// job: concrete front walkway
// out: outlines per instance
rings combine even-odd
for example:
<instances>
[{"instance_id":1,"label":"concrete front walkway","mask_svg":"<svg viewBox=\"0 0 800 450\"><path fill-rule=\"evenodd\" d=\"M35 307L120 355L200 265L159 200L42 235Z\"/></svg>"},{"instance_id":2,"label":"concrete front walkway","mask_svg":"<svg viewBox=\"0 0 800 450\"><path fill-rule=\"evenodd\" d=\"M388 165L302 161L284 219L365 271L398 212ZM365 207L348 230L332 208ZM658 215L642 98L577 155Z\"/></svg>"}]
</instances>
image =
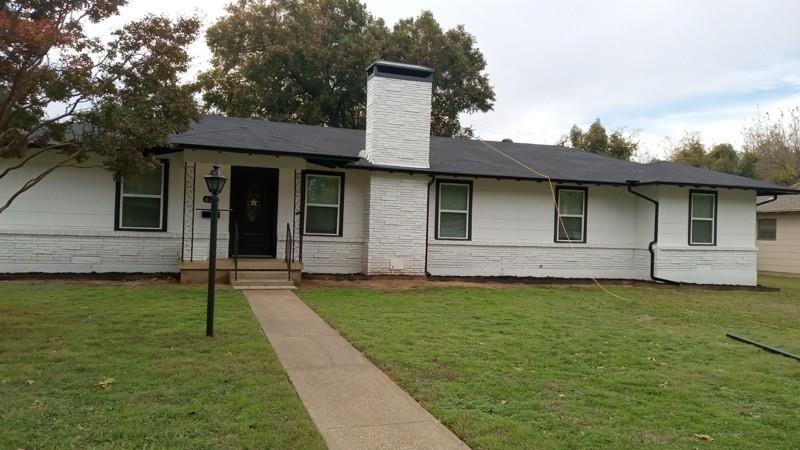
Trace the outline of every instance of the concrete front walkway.
<instances>
[{"instance_id":1,"label":"concrete front walkway","mask_svg":"<svg viewBox=\"0 0 800 450\"><path fill-rule=\"evenodd\" d=\"M300 300L293 292L281 290L266 291L244 290L245 295L302 401L330 449L468 449L466 445L425 410Z\"/></svg>"}]
</instances>

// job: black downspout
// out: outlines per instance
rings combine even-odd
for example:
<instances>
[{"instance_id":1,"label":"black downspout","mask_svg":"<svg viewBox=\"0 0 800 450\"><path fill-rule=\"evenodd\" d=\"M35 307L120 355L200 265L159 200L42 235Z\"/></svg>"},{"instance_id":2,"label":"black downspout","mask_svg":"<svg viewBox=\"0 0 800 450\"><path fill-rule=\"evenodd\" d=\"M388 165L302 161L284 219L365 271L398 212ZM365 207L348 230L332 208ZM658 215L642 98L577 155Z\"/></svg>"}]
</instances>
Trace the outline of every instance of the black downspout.
<instances>
[{"instance_id":1,"label":"black downspout","mask_svg":"<svg viewBox=\"0 0 800 450\"><path fill-rule=\"evenodd\" d=\"M303 244L305 225L305 217L304 213L305 209L305 177L301 171L300 201L301 199L300 210L295 210L294 214L300 216L299 227L298 231L299 237L299 251L298 258L299 262L303 263L303 254L304 242ZM297 188L297 170L295 170L295 204L296 206Z\"/></svg>"},{"instance_id":2,"label":"black downspout","mask_svg":"<svg viewBox=\"0 0 800 450\"><path fill-rule=\"evenodd\" d=\"M756 205L756 206L760 206L766 204L776 201L778 199L778 195L773 195L772 198L761 202L757 202Z\"/></svg>"},{"instance_id":3,"label":"black downspout","mask_svg":"<svg viewBox=\"0 0 800 450\"><path fill-rule=\"evenodd\" d=\"M428 269L428 249L429 235L430 213L430 191L431 187L435 180L435 176L431 176L431 178L427 186L426 213L426 223L425 246L425 253L424 272L426 276L430 277L431 275Z\"/></svg>"},{"instance_id":4,"label":"black downspout","mask_svg":"<svg viewBox=\"0 0 800 450\"><path fill-rule=\"evenodd\" d=\"M297 225L296 222L299 212L297 209L297 169L295 169L294 172L293 186L294 190L293 195L293 204L292 227L292 235L293 241L298 235ZM300 236L299 253L298 260L302 263L302 236ZM294 251L293 249L291 257L294 258ZM291 244L294 245L294 242Z\"/></svg>"},{"instance_id":5,"label":"black downspout","mask_svg":"<svg viewBox=\"0 0 800 450\"><path fill-rule=\"evenodd\" d=\"M654 206L654 233L653 240L649 243L648 248L650 255L650 277L652 280L675 285L679 285L680 283L675 281L657 277L655 275L655 254L654 247L658 240L659 205L659 202L640 193L632 190L633 182L629 181L627 188L629 192L647 201L651 202Z\"/></svg>"}]
</instances>

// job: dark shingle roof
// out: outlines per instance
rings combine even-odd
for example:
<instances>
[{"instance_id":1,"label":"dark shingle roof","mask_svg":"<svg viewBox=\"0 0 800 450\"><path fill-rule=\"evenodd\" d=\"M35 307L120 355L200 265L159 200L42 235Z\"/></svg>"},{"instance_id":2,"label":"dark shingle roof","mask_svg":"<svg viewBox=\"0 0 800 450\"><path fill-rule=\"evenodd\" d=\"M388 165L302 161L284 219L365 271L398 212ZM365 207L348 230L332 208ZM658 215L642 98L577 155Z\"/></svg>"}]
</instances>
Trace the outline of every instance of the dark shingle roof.
<instances>
[{"instance_id":1,"label":"dark shingle roof","mask_svg":"<svg viewBox=\"0 0 800 450\"><path fill-rule=\"evenodd\" d=\"M791 191L791 188L764 181L688 166L668 161L659 161L642 165L636 178L643 184L701 184L720 187L742 187L767 191L776 190Z\"/></svg>"},{"instance_id":2,"label":"dark shingle roof","mask_svg":"<svg viewBox=\"0 0 800 450\"><path fill-rule=\"evenodd\" d=\"M798 192L789 188L771 183L667 162L644 164L620 160L561 146L432 137L430 145L430 169L413 169L374 165L359 157L359 153L365 146L365 130L347 129L273 122L257 119L228 118L220 116L205 116L187 132L170 138L172 145L179 148L203 148L237 152L294 155L312 159L336 160L339 164L368 169L414 171L441 174L499 178L530 179L543 179L505 156L501 152L555 181L627 185L631 180L642 184L664 184L695 185L752 189L763 195Z\"/></svg>"},{"instance_id":3,"label":"dark shingle roof","mask_svg":"<svg viewBox=\"0 0 800 450\"><path fill-rule=\"evenodd\" d=\"M359 151L364 148L365 136L363 130L346 129L265 121L260 119L246 119L209 115L202 118L199 122L193 123L188 132L170 137L170 141L174 146L192 148L206 148L258 153L283 154L305 156L346 158L357 160Z\"/></svg>"},{"instance_id":4,"label":"dark shingle roof","mask_svg":"<svg viewBox=\"0 0 800 450\"><path fill-rule=\"evenodd\" d=\"M760 197L758 202L769 202L757 207L757 212L800 212L800 195L789 195L785 196L781 196L774 200L771 200L770 197ZM800 182L791 186L793 188L800 189Z\"/></svg>"}]
</instances>

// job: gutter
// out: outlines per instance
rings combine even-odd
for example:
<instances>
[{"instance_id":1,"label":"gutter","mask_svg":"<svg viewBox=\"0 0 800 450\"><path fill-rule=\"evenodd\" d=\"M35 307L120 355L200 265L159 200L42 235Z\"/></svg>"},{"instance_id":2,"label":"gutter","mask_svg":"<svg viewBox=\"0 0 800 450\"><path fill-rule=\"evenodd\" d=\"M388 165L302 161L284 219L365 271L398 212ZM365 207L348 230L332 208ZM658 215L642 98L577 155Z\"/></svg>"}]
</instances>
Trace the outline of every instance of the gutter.
<instances>
[{"instance_id":1,"label":"gutter","mask_svg":"<svg viewBox=\"0 0 800 450\"><path fill-rule=\"evenodd\" d=\"M653 240L648 245L648 250L650 254L650 278L654 281L675 285L679 285L680 283L675 281L662 278L655 276L655 254L654 247L658 241L659 206L659 202L658 201L633 190L633 186L638 183L633 180L628 180L627 191L647 201L651 202L654 206L654 231Z\"/></svg>"},{"instance_id":2,"label":"gutter","mask_svg":"<svg viewBox=\"0 0 800 450\"><path fill-rule=\"evenodd\" d=\"M425 245L424 274L430 278L431 274L428 270L428 258L429 236L430 214L430 193L431 187L435 180L435 175L431 175L431 178L427 185L426 212L426 222Z\"/></svg>"},{"instance_id":3,"label":"gutter","mask_svg":"<svg viewBox=\"0 0 800 450\"><path fill-rule=\"evenodd\" d=\"M757 207L762 205L770 203L775 201L778 199L778 195L773 195L772 198L761 202L757 202L756 205Z\"/></svg>"}]
</instances>

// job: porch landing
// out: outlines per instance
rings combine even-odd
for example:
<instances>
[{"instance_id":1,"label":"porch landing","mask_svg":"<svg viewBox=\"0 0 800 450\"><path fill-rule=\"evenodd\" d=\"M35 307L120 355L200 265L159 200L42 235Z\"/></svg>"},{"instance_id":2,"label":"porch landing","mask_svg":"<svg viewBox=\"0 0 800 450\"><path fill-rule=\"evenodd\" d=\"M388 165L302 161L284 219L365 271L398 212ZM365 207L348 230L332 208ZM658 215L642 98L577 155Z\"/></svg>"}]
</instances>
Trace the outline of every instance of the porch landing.
<instances>
[{"instance_id":1,"label":"porch landing","mask_svg":"<svg viewBox=\"0 0 800 450\"><path fill-rule=\"evenodd\" d=\"M266 276L278 274L286 274L287 270L286 262L272 258L238 258L238 268L240 279L244 273L245 277L260 273ZM208 274L208 260L198 260L196 261L179 261L180 278L181 284L206 283ZM217 259L216 264L217 281L223 283L230 283L233 278L234 268L234 261L231 257L224 259ZM299 262L293 262L291 269L291 278L296 284L300 281L303 264Z\"/></svg>"}]
</instances>

